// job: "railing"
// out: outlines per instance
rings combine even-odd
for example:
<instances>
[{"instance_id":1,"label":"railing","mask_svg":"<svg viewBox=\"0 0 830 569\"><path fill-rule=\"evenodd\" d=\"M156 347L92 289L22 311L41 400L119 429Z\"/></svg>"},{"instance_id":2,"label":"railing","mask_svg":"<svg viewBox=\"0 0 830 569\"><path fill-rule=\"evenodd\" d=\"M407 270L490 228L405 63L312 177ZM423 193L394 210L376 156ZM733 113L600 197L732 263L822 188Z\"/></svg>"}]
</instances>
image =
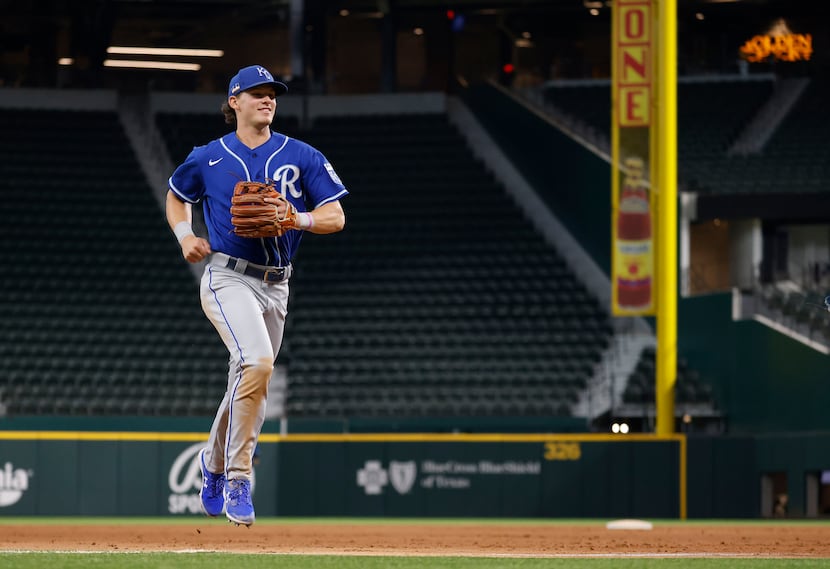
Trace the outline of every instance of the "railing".
<instances>
[{"instance_id":1,"label":"railing","mask_svg":"<svg viewBox=\"0 0 830 569\"><path fill-rule=\"evenodd\" d=\"M759 284L752 292L752 316L757 320L823 353L830 354L830 311L825 303L826 291L814 288L805 288L790 281L784 283Z\"/></svg>"}]
</instances>

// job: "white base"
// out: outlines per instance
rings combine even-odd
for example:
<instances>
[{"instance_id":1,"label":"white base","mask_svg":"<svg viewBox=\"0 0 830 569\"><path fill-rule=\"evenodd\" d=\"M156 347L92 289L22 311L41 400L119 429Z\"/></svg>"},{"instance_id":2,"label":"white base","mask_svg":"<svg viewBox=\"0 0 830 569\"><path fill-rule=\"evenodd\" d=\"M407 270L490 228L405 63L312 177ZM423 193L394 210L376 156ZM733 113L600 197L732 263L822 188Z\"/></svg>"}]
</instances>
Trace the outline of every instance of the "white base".
<instances>
[{"instance_id":1,"label":"white base","mask_svg":"<svg viewBox=\"0 0 830 569\"><path fill-rule=\"evenodd\" d=\"M606 524L606 528L610 530L650 530L653 528L653 524L647 521L631 519L622 519L609 522Z\"/></svg>"}]
</instances>

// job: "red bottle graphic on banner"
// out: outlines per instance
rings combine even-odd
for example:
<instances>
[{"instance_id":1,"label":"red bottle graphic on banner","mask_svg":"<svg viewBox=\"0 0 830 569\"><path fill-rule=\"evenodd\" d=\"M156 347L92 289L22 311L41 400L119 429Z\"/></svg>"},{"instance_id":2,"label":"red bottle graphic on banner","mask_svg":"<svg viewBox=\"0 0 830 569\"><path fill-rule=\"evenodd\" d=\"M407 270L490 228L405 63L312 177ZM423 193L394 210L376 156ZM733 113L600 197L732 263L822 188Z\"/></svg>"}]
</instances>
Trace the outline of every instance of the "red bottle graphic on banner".
<instances>
[{"instance_id":1,"label":"red bottle graphic on banner","mask_svg":"<svg viewBox=\"0 0 830 569\"><path fill-rule=\"evenodd\" d=\"M624 162L624 176L621 188L616 223L616 269L617 303L620 309L628 311L642 311L650 309L652 305L652 282L653 274L652 229L649 189L644 176L644 161L637 157L629 157Z\"/></svg>"}]
</instances>

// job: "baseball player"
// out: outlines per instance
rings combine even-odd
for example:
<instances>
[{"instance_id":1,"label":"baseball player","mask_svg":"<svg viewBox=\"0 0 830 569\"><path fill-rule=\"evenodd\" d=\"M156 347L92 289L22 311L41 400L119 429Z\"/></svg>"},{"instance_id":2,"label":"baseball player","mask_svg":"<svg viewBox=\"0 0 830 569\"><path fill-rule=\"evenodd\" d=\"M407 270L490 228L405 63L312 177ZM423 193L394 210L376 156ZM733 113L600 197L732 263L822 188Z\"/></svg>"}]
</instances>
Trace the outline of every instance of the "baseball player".
<instances>
[{"instance_id":1,"label":"baseball player","mask_svg":"<svg viewBox=\"0 0 830 569\"><path fill-rule=\"evenodd\" d=\"M287 310L292 261L304 232L327 234L342 230L346 220L339 200L348 193L329 161L314 147L271 130L279 96L287 93L287 86L276 80L262 65L243 67L230 81L227 99L222 108L227 123L235 126L235 131L194 149L170 177L166 205L167 220L181 246L183 258L192 263L208 258L200 286L201 305L230 352L228 385L213 422L206 448L199 454L203 480L200 499L204 512L211 517L225 513L227 518L238 525L251 525L256 519L251 497L252 456L263 424L268 384L282 341ZM283 199L266 199L281 219L289 207L294 213L294 225L278 236L256 239L235 234L230 209L235 184L239 181L271 181ZM191 206L202 202L208 237L195 236L191 227Z\"/></svg>"}]
</instances>

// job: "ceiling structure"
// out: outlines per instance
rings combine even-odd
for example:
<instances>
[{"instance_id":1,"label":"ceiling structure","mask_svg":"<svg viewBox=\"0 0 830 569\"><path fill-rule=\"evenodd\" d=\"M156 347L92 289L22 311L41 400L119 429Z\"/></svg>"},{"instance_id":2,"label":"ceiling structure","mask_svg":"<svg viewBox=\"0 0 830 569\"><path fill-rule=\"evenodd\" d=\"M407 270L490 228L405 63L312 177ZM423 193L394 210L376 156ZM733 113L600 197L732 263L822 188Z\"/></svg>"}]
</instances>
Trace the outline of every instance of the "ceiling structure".
<instances>
[{"instance_id":1,"label":"ceiling structure","mask_svg":"<svg viewBox=\"0 0 830 569\"><path fill-rule=\"evenodd\" d=\"M98 85L107 72L101 69L109 45L222 49L226 55L222 63L199 58L199 66L222 76L239 61L248 60L272 37L274 49L290 50L291 40L291 0L46 0L35 2L0 0L4 16L0 28L3 38L0 65L0 81L4 85L22 85L61 86L62 69L56 67L58 60L72 61L75 68L72 82L82 86ZM294 0L305 7L308 21L321 23L326 18L379 18L393 11L397 26L414 29L431 14L443 14L448 10L502 29L518 37L524 33L537 37L562 34L563 40L577 44L590 41L589 37L607 35L611 1L601 0ZM806 22L825 22L829 3L804 0L679 0L679 18L692 22L680 27L681 37L696 25L731 27L750 37L776 15ZM697 43L723 43L723 31L703 37ZM181 88L198 88L197 83L180 80ZM816 35L817 51L823 49L824 36ZM307 23L307 33L313 33L314 26ZM250 38L265 38L257 43ZM162 88L166 80L158 78Z\"/></svg>"}]
</instances>

